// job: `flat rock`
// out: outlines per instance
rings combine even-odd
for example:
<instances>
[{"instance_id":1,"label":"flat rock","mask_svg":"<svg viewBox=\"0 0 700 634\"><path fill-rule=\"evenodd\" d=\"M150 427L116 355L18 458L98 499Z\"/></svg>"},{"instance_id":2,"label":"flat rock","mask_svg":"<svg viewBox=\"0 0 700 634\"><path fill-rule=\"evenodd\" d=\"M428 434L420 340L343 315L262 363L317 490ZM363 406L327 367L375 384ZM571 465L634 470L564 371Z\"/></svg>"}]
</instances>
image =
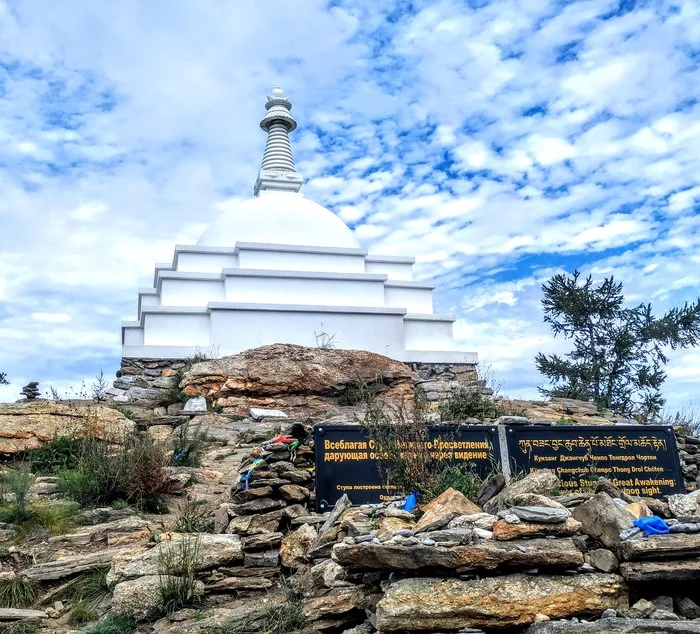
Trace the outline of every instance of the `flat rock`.
<instances>
[{"instance_id":1,"label":"flat rock","mask_svg":"<svg viewBox=\"0 0 700 634\"><path fill-rule=\"evenodd\" d=\"M4 608L0 608L0 621L10 621L29 620L44 619L48 618L48 614L44 611L28 609Z\"/></svg>"},{"instance_id":2,"label":"flat rock","mask_svg":"<svg viewBox=\"0 0 700 634\"><path fill-rule=\"evenodd\" d=\"M668 496L668 507L673 516L680 518L694 517L699 515L700 513L698 504L700 495L700 490L685 494L679 494Z\"/></svg>"},{"instance_id":3,"label":"flat rock","mask_svg":"<svg viewBox=\"0 0 700 634\"><path fill-rule=\"evenodd\" d=\"M282 565L288 568L295 569L306 562L309 550L317 536L317 532L315 528L308 524L302 524L298 529L285 535L282 541L279 552Z\"/></svg>"},{"instance_id":4,"label":"flat rock","mask_svg":"<svg viewBox=\"0 0 700 634\"><path fill-rule=\"evenodd\" d=\"M640 539L624 541L620 545L620 554L623 560L630 561L636 561L652 559L663 559L692 558L700 555L700 534L681 534L655 535L650 536L646 539Z\"/></svg>"},{"instance_id":5,"label":"flat rock","mask_svg":"<svg viewBox=\"0 0 700 634\"><path fill-rule=\"evenodd\" d=\"M595 549L590 551L589 556L590 554L591 565L603 572L609 573L618 572L619 568L619 563L617 557L610 550L604 549Z\"/></svg>"},{"instance_id":6,"label":"flat rock","mask_svg":"<svg viewBox=\"0 0 700 634\"><path fill-rule=\"evenodd\" d=\"M696 559L690 559L688 560L676 560L664 562L649 561L625 562L620 565L620 572L625 579L636 582L651 582L658 581L662 582L689 581L695 581L700 580L700 560Z\"/></svg>"},{"instance_id":7,"label":"flat rock","mask_svg":"<svg viewBox=\"0 0 700 634\"><path fill-rule=\"evenodd\" d=\"M682 596L676 596L674 602L675 610L682 617L690 619L696 619L700 618L700 606L688 597Z\"/></svg>"},{"instance_id":8,"label":"flat rock","mask_svg":"<svg viewBox=\"0 0 700 634\"><path fill-rule=\"evenodd\" d=\"M506 486L503 490L494 497L485 503L483 510L490 513L495 513L509 505L514 497L518 495L530 493L539 494L548 494L560 486L560 481L552 470L547 469L543 469L529 474L523 478Z\"/></svg>"},{"instance_id":9,"label":"flat rock","mask_svg":"<svg viewBox=\"0 0 700 634\"><path fill-rule=\"evenodd\" d=\"M243 551L249 551L276 548L280 546L283 537L282 533L276 532L271 533L262 533L244 537L242 540Z\"/></svg>"},{"instance_id":10,"label":"flat rock","mask_svg":"<svg viewBox=\"0 0 700 634\"><path fill-rule=\"evenodd\" d=\"M226 533L230 534L247 535L251 535L266 532L276 532L280 525L283 514L283 510L278 510L267 513L252 515L247 515L233 518L226 529Z\"/></svg>"},{"instance_id":11,"label":"flat rock","mask_svg":"<svg viewBox=\"0 0 700 634\"><path fill-rule=\"evenodd\" d=\"M391 570L471 570L484 569L488 570L538 567L561 568L578 567L584 563L583 555L570 538L557 539L537 539L507 542L480 541L470 545L457 545L449 547L429 546L420 543L405 545L385 543L336 544L332 550L332 558L346 568L354 570L380 569Z\"/></svg>"},{"instance_id":12,"label":"flat rock","mask_svg":"<svg viewBox=\"0 0 700 634\"><path fill-rule=\"evenodd\" d=\"M494 474L485 480L480 488L477 492L475 497L478 504L482 506L500 492L506 485L505 477L501 474Z\"/></svg>"},{"instance_id":13,"label":"flat rock","mask_svg":"<svg viewBox=\"0 0 700 634\"><path fill-rule=\"evenodd\" d=\"M83 434L117 443L126 435L134 431L135 423L113 408L94 403L86 404L65 403L45 400L36 400L11 403L0 403L0 453L15 454L39 448L57 437L66 435Z\"/></svg>"},{"instance_id":14,"label":"flat rock","mask_svg":"<svg viewBox=\"0 0 700 634\"><path fill-rule=\"evenodd\" d=\"M540 506L514 506L509 509L509 512L515 515L521 520L526 522L547 523L555 524L564 522L570 517L571 513L567 509L561 508L556 508Z\"/></svg>"},{"instance_id":15,"label":"flat rock","mask_svg":"<svg viewBox=\"0 0 700 634\"><path fill-rule=\"evenodd\" d=\"M79 573L110 565L115 557L125 556L128 551L121 549L99 551L84 555L67 557L31 566L21 571L21 576L30 581L42 582L62 579L73 576Z\"/></svg>"},{"instance_id":16,"label":"flat rock","mask_svg":"<svg viewBox=\"0 0 700 634\"><path fill-rule=\"evenodd\" d=\"M238 592L242 590L267 590L273 587L274 583L270 578L262 576L247 576L243 577L227 577L217 582L206 585L206 591L219 593L222 592Z\"/></svg>"},{"instance_id":17,"label":"flat rock","mask_svg":"<svg viewBox=\"0 0 700 634\"><path fill-rule=\"evenodd\" d=\"M202 396L192 398L188 399L185 404L182 411L186 413L197 413L201 412L206 413L207 411L207 403L206 399Z\"/></svg>"},{"instance_id":18,"label":"flat rock","mask_svg":"<svg viewBox=\"0 0 700 634\"><path fill-rule=\"evenodd\" d=\"M542 523L522 522L515 524L509 523L502 519L497 520L491 527L494 539L500 541L509 541L526 537L553 536L559 537L572 536L579 532L581 527L581 523L570 517L563 522L554 524L552 523Z\"/></svg>"},{"instance_id":19,"label":"flat rock","mask_svg":"<svg viewBox=\"0 0 700 634\"><path fill-rule=\"evenodd\" d=\"M284 412L280 410L276 409L250 408L249 412L249 416L254 420L259 421L263 420L267 418L288 418L288 415Z\"/></svg>"},{"instance_id":20,"label":"flat rock","mask_svg":"<svg viewBox=\"0 0 700 634\"><path fill-rule=\"evenodd\" d=\"M413 530L417 533L443 528L453 519L458 516L480 513L481 509L468 499L460 492L452 488L450 488L421 508L423 514L416 524Z\"/></svg>"},{"instance_id":21,"label":"flat rock","mask_svg":"<svg viewBox=\"0 0 700 634\"><path fill-rule=\"evenodd\" d=\"M112 608L116 613L142 620L158 615L162 608L163 604L161 589L163 583L176 581L178 577L170 577L166 575L149 575L119 583L113 588L112 603ZM204 584L200 581L194 581L193 588L196 597L204 593Z\"/></svg>"},{"instance_id":22,"label":"flat rock","mask_svg":"<svg viewBox=\"0 0 700 634\"><path fill-rule=\"evenodd\" d=\"M199 571L243 560L243 552L241 540L238 535L222 534L208 534L202 533L195 537L190 535L162 542L145 552L134 556L126 555L115 556L112 561L112 566L108 574L108 582L121 581L148 575L157 575L161 572L160 565L163 558L171 557L176 559L183 548L197 548L197 561L194 569Z\"/></svg>"},{"instance_id":23,"label":"flat rock","mask_svg":"<svg viewBox=\"0 0 700 634\"><path fill-rule=\"evenodd\" d=\"M583 623L573 622L551 622L533 624L526 630L524 634L700 634L700 622L694 621L668 621L649 619L606 618L595 621Z\"/></svg>"},{"instance_id":24,"label":"flat rock","mask_svg":"<svg viewBox=\"0 0 700 634\"><path fill-rule=\"evenodd\" d=\"M503 628L527 625L533 622L537 614L542 613L554 619L586 614L597 615L609 608L626 607L628 599L624 581L617 575L592 574L569 576L524 575L518 574L467 581L456 579L416 578L404 579L391 584L377 606L377 627L381 632L408 631L434 632L444 630L458 630L463 627Z\"/></svg>"},{"instance_id":25,"label":"flat rock","mask_svg":"<svg viewBox=\"0 0 700 634\"><path fill-rule=\"evenodd\" d=\"M244 515L259 514L268 512L283 508L287 504L283 501L269 498L259 498L240 504L233 505L232 508L236 515Z\"/></svg>"},{"instance_id":26,"label":"flat rock","mask_svg":"<svg viewBox=\"0 0 700 634\"><path fill-rule=\"evenodd\" d=\"M599 493L574 509L572 514L575 519L581 522L583 532L596 538L609 548L616 548L620 542L620 532L633 528L633 516L615 503L611 497L605 493Z\"/></svg>"}]
</instances>

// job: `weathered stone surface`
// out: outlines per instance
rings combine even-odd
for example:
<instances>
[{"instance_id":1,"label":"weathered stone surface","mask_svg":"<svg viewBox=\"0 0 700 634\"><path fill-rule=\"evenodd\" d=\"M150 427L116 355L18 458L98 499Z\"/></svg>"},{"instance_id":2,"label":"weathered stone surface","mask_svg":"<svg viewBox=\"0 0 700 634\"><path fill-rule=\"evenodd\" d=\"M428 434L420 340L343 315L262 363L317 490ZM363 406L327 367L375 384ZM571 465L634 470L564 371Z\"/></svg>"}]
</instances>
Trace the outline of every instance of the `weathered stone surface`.
<instances>
[{"instance_id":1,"label":"weathered stone surface","mask_svg":"<svg viewBox=\"0 0 700 634\"><path fill-rule=\"evenodd\" d=\"M620 572L627 580L638 582L667 581L695 581L700 579L700 560L696 559L691 559L687 560L657 561L627 562L620 564Z\"/></svg>"},{"instance_id":2,"label":"weathered stone surface","mask_svg":"<svg viewBox=\"0 0 700 634\"><path fill-rule=\"evenodd\" d=\"M670 534L668 535L653 535L645 539L628 540L621 543L619 552L622 558L627 561L636 561L654 559L694 558L700 556L700 534Z\"/></svg>"},{"instance_id":3,"label":"weathered stone surface","mask_svg":"<svg viewBox=\"0 0 700 634\"><path fill-rule=\"evenodd\" d=\"M680 518L697 517L700 513L698 503L700 500L700 490L687 494L678 494L669 496L668 501L668 506L670 511L675 517Z\"/></svg>"},{"instance_id":4,"label":"weathered stone surface","mask_svg":"<svg viewBox=\"0 0 700 634\"><path fill-rule=\"evenodd\" d=\"M545 523L552 524L563 523L570 517L571 513L566 509L537 506L514 506L507 510L515 515L521 520L527 522Z\"/></svg>"},{"instance_id":5,"label":"weathered stone surface","mask_svg":"<svg viewBox=\"0 0 700 634\"><path fill-rule=\"evenodd\" d=\"M280 559L278 551L261 551L259 552L248 552L244 554L244 566L248 568L253 567L258 567L265 568L278 566Z\"/></svg>"},{"instance_id":6,"label":"weathered stone surface","mask_svg":"<svg viewBox=\"0 0 700 634\"><path fill-rule=\"evenodd\" d=\"M354 588L340 588L332 591L325 595L304 601L303 610L304 617L310 621L314 622L330 618L335 619L343 615L358 609L359 606L364 604L359 590Z\"/></svg>"},{"instance_id":7,"label":"weathered stone surface","mask_svg":"<svg viewBox=\"0 0 700 634\"><path fill-rule=\"evenodd\" d=\"M635 501L627 494L611 482L611 481L604 477L599 477L595 489L595 493L607 493L610 497L621 499L627 503L631 503Z\"/></svg>"},{"instance_id":8,"label":"weathered stone surface","mask_svg":"<svg viewBox=\"0 0 700 634\"><path fill-rule=\"evenodd\" d=\"M545 536L555 536L562 537L575 535L581 529L581 523L570 517L563 522L559 523L543 523L521 522L517 524L511 524L502 519L494 522L491 529L495 540L502 541L509 541L526 537Z\"/></svg>"},{"instance_id":9,"label":"weathered stone surface","mask_svg":"<svg viewBox=\"0 0 700 634\"><path fill-rule=\"evenodd\" d=\"M296 568L305 562L311 545L317 536L317 530L308 524L303 524L295 531L288 533L283 539L280 548L280 559L283 566L290 568Z\"/></svg>"},{"instance_id":10,"label":"weathered stone surface","mask_svg":"<svg viewBox=\"0 0 700 634\"><path fill-rule=\"evenodd\" d=\"M109 565L115 557L124 556L127 551L119 549L96 552L84 555L67 557L53 561L37 564L24 569L21 573L22 578L32 581L48 581L66 578L82 572Z\"/></svg>"},{"instance_id":11,"label":"weathered stone surface","mask_svg":"<svg viewBox=\"0 0 700 634\"><path fill-rule=\"evenodd\" d=\"M279 489L279 493L286 502L291 503L298 503L306 501L309 497L310 492L307 488L294 484L288 484L280 487Z\"/></svg>"},{"instance_id":12,"label":"weathered stone surface","mask_svg":"<svg viewBox=\"0 0 700 634\"><path fill-rule=\"evenodd\" d=\"M8 621L29 620L44 619L49 617L46 612L38 610L10 608L0 608L0 621Z\"/></svg>"},{"instance_id":13,"label":"weathered stone surface","mask_svg":"<svg viewBox=\"0 0 700 634\"><path fill-rule=\"evenodd\" d=\"M573 518L582 523L582 531L598 539L609 548L615 548L620 542L620 533L633 527L632 523L633 517L625 510L616 504L610 496L605 493L599 493L573 510Z\"/></svg>"},{"instance_id":14,"label":"weathered stone surface","mask_svg":"<svg viewBox=\"0 0 700 634\"><path fill-rule=\"evenodd\" d=\"M38 400L13 403L0 403L0 453L18 453L38 448L57 437L64 435L87 435L117 443L127 434L134 430L135 423L116 410L103 405L82 403L78 404Z\"/></svg>"},{"instance_id":15,"label":"weathered stone surface","mask_svg":"<svg viewBox=\"0 0 700 634\"><path fill-rule=\"evenodd\" d=\"M546 401L510 400L509 405L514 409L524 411L524 416L533 421L558 423L562 418L568 419L574 424L603 424L608 425L612 422L627 423L634 422L627 418L613 413L609 410L599 411L595 405L589 402L565 398L552 398Z\"/></svg>"},{"instance_id":16,"label":"weathered stone surface","mask_svg":"<svg viewBox=\"0 0 700 634\"><path fill-rule=\"evenodd\" d=\"M149 523L136 515L108 522L85 527L74 533L67 534L50 537L48 541L52 544L65 546L86 545L91 543L112 542L119 538L125 538L132 537L123 541L147 539L149 534Z\"/></svg>"},{"instance_id":17,"label":"weathered stone surface","mask_svg":"<svg viewBox=\"0 0 700 634\"><path fill-rule=\"evenodd\" d=\"M700 618L700 606L688 597L682 596L675 597L674 603L676 612L682 617L690 619L696 619Z\"/></svg>"},{"instance_id":18,"label":"weathered stone surface","mask_svg":"<svg viewBox=\"0 0 700 634\"><path fill-rule=\"evenodd\" d=\"M255 550L276 548L280 546L283 537L282 533L277 532L273 533L263 533L245 537L242 539L242 543L244 551L251 551Z\"/></svg>"},{"instance_id":19,"label":"weathered stone surface","mask_svg":"<svg viewBox=\"0 0 700 634\"><path fill-rule=\"evenodd\" d=\"M236 515L248 515L265 513L285 507L285 502L283 501L269 498L258 498L244 503L233 505L232 508Z\"/></svg>"},{"instance_id":20,"label":"weathered stone surface","mask_svg":"<svg viewBox=\"0 0 700 634\"><path fill-rule=\"evenodd\" d=\"M509 506L536 506L548 508L560 509L567 508L558 501L553 499L547 495L544 495L532 493L522 493L513 496L509 502Z\"/></svg>"},{"instance_id":21,"label":"weathered stone surface","mask_svg":"<svg viewBox=\"0 0 700 634\"><path fill-rule=\"evenodd\" d=\"M408 530L413 531L415 523L398 517L385 517L380 520L377 533L377 537L381 538L389 536L400 530Z\"/></svg>"},{"instance_id":22,"label":"weathered stone surface","mask_svg":"<svg viewBox=\"0 0 700 634\"><path fill-rule=\"evenodd\" d=\"M495 513L509 505L516 496L529 493L540 494L548 494L559 486L560 482L554 472L548 469L543 469L527 475L522 479L508 485L498 494L493 498L484 504L484 511L491 513Z\"/></svg>"},{"instance_id":23,"label":"weathered stone surface","mask_svg":"<svg viewBox=\"0 0 700 634\"><path fill-rule=\"evenodd\" d=\"M413 388L412 374L407 365L383 356L365 351L315 348L311 348L289 344L275 344L245 351L236 355L194 364L180 384L188 396L204 396L212 400L213 404L229 408L242 415L247 415L251 407L267 409L279 409L291 415L309 415L328 411L337 407L337 396L347 387L363 383L380 385L383 390L382 398L399 402L412 396Z\"/></svg>"},{"instance_id":24,"label":"weathered stone surface","mask_svg":"<svg viewBox=\"0 0 700 634\"><path fill-rule=\"evenodd\" d=\"M579 566L584 563L583 555L569 538L551 540L547 539L537 539L508 542L483 541L472 544L448 547L428 546L421 544L402 545L390 543L382 544L371 543L349 544L342 543L335 546L332 551L332 558L350 570L384 569L393 570L447 569L456 570L530 568L540 566L555 568L570 568Z\"/></svg>"},{"instance_id":25,"label":"weathered stone surface","mask_svg":"<svg viewBox=\"0 0 700 634\"><path fill-rule=\"evenodd\" d=\"M283 513L282 509L258 515L247 515L233 518L226 529L226 533L230 534L249 535L266 532L276 532L279 528Z\"/></svg>"},{"instance_id":26,"label":"weathered stone surface","mask_svg":"<svg viewBox=\"0 0 700 634\"><path fill-rule=\"evenodd\" d=\"M138 620L142 620L157 615L163 604L161 592L161 584L176 581L175 577L155 575L148 575L133 580L125 581L116 585L113 590L112 607L115 613L130 616ZM193 588L195 596L203 594L205 585L199 581L194 581Z\"/></svg>"},{"instance_id":27,"label":"weathered stone surface","mask_svg":"<svg viewBox=\"0 0 700 634\"><path fill-rule=\"evenodd\" d=\"M335 523L340 522L341 518L352 506L348 496L345 493L336 503L333 510L324 523L319 529L317 537L311 545L309 551L309 556L314 557L327 555L335 541L338 533L338 528Z\"/></svg>"},{"instance_id":28,"label":"weathered stone surface","mask_svg":"<svg viewBox=\"0 0 700 634\"><path fill-rule=\"evenodd\" d=\"M476 494L476 500L479 505L483 506L486 502L494 497L506 486L506 482L505 477L501 474L495 474L486 479Z\"/></svg>"},{"instance_id":29,"label":"weathered stone surface","mask_svg":"<svg viewBox=\"0 0 700 634\"><path fill-rule=\"evenodd\" d=\"M526 630L524 634L700 634L700 622L676 621L665 621L653 619L634 619L606 618L591 622L582 623L568 622L551 622L533 624Z\"/></svg>"},{"instance_id":30,"label":"weathered stone surface","mask_svg":"<svg viewBox=\"0 0 700 634\"><path fill-rule=\"evenodd\" d=\"M183 548L197 548L197 561L195 569L199 571L242 560L243 554L241 539L236 535L218 534L200 534L196 537L188 535L169 541L164 541L147 551L134 556L126 555L115 556L112 561L112 566L108 574L108 582L121 581L147 575L156 575L160 573L160 562L167 557L177 559Z\"/></svg>"},{"instance_id":31,"label":"weathered stone surface","mask_svg":"<svg viewBox=\"0 0 700 634\"><path fill-rule=\"evenodd\" d=\"M332 560L326 560L312 567L311 576L315 587L320 588L324 587L328 588L339 587L344 587L354 585L346 581L348 574L347 570Z\"/></svg>"},{"instance_id":32,"label":"weathered stone surface","mask_svg":"<svg viewBox=\"0 0 700 634\"><path fill-rule=\"evenodd\" d=\"M447 527L451 529L470 528L479 528L483 530L491 530L493 525L498 518L494 515L487 513L475 513L477 514L463 515L459 516L450 521Z\"/></svg>"},{"instance_id":33,"label":"weathered stone surface","mask_svg":"<svg viewBox=\"0 0 700 634\"><path fill-rule=\"evenodd\" d=\"M453 519L458 516L480 513L481 509L469 500L460 492L453 488L449 488L436 498L421 508L423 514L415 526L413 530L417 533L443 528Z\"/></svg>"},{"instance_id":34,"label":"weathered stone surface","mask_svg":"<svg viewBox=\"0 0 700 634\"><path fill-rule=\"evenodd\" d=\"M619 571L619 563L617 558L610 550L604 549L595 549L590 552L590 564L602 572L611 573Z\"/></svg>"},{"instance_id":35,"label":"weathered stone surface","mask_svg":"<svg viewBox=\"0 0 700 634\"><path fill-rule=\"evenodd\" d=\"M244 590L266 590L272 588L275 583L267 577L261 576L247 576L245 577L228 577L206 586L206 591L217 592L238 592Z\"/></svg>"},{"instance_id":36,"label":"weathered stone surface","mask_svg":"<svg viewBox=\"0 0 700 634\"><path fill-rule=\"evenodd\" d=\"M458 630L463 627L503 628L525 625L533 622L536 614L542 613L553 619L587 614L596 616L608 608L621 608L627 605L627 595L624 581L617 575L591 574L572 576L550 576L512 575L487 578L471 581L425 578L403 579L391 585L377 607L377 628L384 633L402 630L436 632L444 630Z\"/></svg>"}]
</instances>

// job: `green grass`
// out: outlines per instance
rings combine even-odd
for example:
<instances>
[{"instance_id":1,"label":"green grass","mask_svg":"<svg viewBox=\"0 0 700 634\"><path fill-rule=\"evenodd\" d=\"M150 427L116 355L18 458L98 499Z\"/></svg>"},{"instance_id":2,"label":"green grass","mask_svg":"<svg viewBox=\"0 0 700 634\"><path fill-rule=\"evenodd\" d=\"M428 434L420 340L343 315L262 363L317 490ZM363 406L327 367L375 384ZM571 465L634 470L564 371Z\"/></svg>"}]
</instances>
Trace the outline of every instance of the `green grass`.
<instances>
[{"instance_id":1,"label":"green grass","mask_svg":"<svg viewBox=\"0 0 700 634\"><path fill-rule=\"evenodd\" d=\"M202 454L209 441L205 433L203 433L198 425L190 433L190 428L189 423L184 423L175 430L175 436L172 444L173 446L172 463L177 466L182 466L197 467L201 466Z\"/></svg>"},{"instance_id":2,"label":"green grass","mask_svg":"<svg viewBox=\"0 0 700 634\"><path fill-rule=\"evenodd\" d=\"M32 471L37 474L46 475L53 475L64 469L73 469L77 467L84 445L87 441L83 438L73 437L64 435L53 439L42 447L28 452L27 459L31 465Z\"/></svg>"},{"instance_id":3,"label":"green grass","mask_svg":"<svg viewBox=\"0 0 700 634\"><path fill-rule=\"evenodd\" d=\"M568 417L561 416L557 422L556 423L557 425L562 426L570 426L575 424L575 422L572 418Z\"/></svg>"},{"instance_id":4,"label":"green grass","mask_svg":"<svg viewBox=\"0 0 700 634\"><path fill-rule=\"evenodd\" d=\"M174 532L189 533L194 533L211 532L211 528L212 524L209 520L211 509L209 503L205 500L189 500L178 507L178 515L173 527Z\"/></svg>"},{"instance_id":5,"label":"green grass","mask_svg":"<svg viewBox=\"0 0 700 634\"><path fill-rule=\"evenodd\" d=\"M38 589L37 585L31 582L15 578L17 579L0 580L0 607L19 608L27 608L33 605L38 597Z\"/></svg>"},{"instance_id":6,"label":"green grass","mask_svg":"<svg viewBox=\"0 0 700 634\"><path fill-rule=\"evenodd\" d=\"M195 591L196 582L195 577L195 569L199 559L200 547L199 539L182 539L174 542L172 547L161 549L158 560L159 577L159 589L161 596L163 613L169 615L184 607L191 607L198 604L199 598Z\"/></svg>"},{"instance_id":7,"label":"green grass","mask_svg":"<svg viewBox=\"0 0 700 634\"><path fill-rule=\"evenodd\" d=\"M303 613L303 606L300 596L289 596L284 604L269 608L261 613L254 613L242 619L231 620L213 628L207 628L205 634L284 634L303 629L306 623Z\"/></svg>"},{"instance_id":8,"label":"green grass","mask_svg":"<svg viewBox=\"0 0 700 634\"><path fill-rule=\"evenodd\" d=\"M68 617L68 624L75 626L84 625L84 624L95 621L99 618L99 613L87 603L85 601L79 600L71 607Z\"/></svg>"},{"instance_id":9,"label":"green grass","mask_svg":"<svg viewBox=\"0 0 700 634\"><path fill-rule=\"evenodd\" d=\"M135 417L134 413L130 410L121 406L113 406L113 409L119 412L127 418L127 419L132 420L136 420Z\"/></svg>"},{"instance_id":10,"label":"green grass","mask_svg":"<svg viewBox=\"0 0 700 634\"><path fill-rule=\"evenodd\" d=\"M21 620L13 623L0 623L0 634L36 634L40 629L40 624L38 620Z\"/></svg>"},{"instance_id":11,"label":"green grass","mask_svg":"<svg viewBox=\"0 0 700 634\"><path fill-rule=\"evenodd\" d=\"M83 603L86 608L95 609L109 593L110 589L107 583L107 575L109 568L102 568L84 573L74 578L62 587L60 591L50 595L50 601L58 600L76 603Z\"/></svg>"},{"instance_id":12,"label":"green grass","mask_svg":"<svg viewBox=\"0 0 700 634\"><path fill-rule=\"evenodd\" d=\"M86 630L86 634L129 634L135 630L137 625L135 620L129 617L123 616L110 616L100 621Z\"/></svg>"},{"instance_id":13,"label":"green grass","mask_svg":"<svg viewBox=\"0 0 700 634\"><path fill-rule=\"evenodd\" d=\"M28 463L21 463L15 467L7 470L0 475L0 504L2 504L0 511L0 521L12 523L18 523L27 519L27 500L30 489L34 482L34 477L31 471Z\"/></svg>"}]
</instances>

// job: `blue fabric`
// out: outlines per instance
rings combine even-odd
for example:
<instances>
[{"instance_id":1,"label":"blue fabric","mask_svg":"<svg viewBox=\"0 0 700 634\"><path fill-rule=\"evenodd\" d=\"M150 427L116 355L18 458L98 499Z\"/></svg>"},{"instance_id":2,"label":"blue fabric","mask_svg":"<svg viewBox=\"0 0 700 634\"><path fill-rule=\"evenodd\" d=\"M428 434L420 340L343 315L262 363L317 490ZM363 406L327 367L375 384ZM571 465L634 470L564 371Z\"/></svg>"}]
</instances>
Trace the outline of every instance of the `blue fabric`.
<instances>
[{"instance_id":1,"label":"blue fabric","mask_svg":"<svg viewBox=\"0 0 700 634\"><path fill-rule=\"evenodd\" d=\"M417 506L417 499L418 495L415 493L410 493L407 497L402 510L409 511L413 511Z\"/></svg>"},{"instance_id":2,"label":"blue fabric","mask_svg":"<svg viewBox=\"0 0 700 634\"><path fill-rule=\"evenodd\" d=\"M658 534L669 534L669 528L662 518L655 516L646 517L633 521L634 526L641 529L646 536Z\"/></svg>"}]
</instances>

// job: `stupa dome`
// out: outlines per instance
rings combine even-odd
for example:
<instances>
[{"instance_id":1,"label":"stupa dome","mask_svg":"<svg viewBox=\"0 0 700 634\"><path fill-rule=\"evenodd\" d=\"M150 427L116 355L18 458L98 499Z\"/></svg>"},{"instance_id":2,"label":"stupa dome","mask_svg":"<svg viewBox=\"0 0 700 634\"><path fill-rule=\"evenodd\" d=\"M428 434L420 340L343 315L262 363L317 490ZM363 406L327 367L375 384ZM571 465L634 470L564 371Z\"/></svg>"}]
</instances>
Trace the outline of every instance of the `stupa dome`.
<instances>
[{"instance_id":1,"label":"stupa dome","mask_svg":"<svg viewBox=\"0 0 700 634\"><path fill-rule=\"evenodd\" d=\"M359 249L360 245L350 228L331 211L297 193L286 191L265 191L258 196L241 202L221 214L204 232L197 242L198 246L232 247L238 242L248 242L322 247L333 247Z\"/></svg>"}]
</instances>

